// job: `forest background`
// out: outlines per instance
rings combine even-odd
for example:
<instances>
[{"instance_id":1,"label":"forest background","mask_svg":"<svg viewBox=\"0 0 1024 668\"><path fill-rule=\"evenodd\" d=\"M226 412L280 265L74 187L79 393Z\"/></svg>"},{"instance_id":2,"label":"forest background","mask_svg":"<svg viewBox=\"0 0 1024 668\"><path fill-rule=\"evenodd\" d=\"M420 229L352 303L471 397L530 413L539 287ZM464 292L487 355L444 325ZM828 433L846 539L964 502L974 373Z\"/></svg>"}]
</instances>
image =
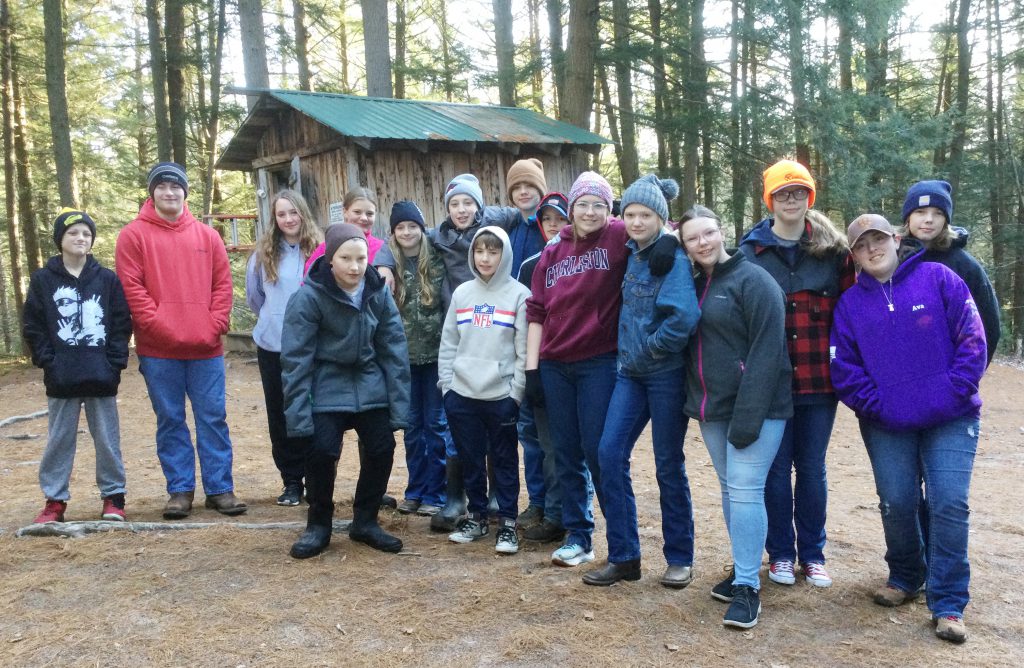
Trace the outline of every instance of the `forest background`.
<instances>
[{"instance_id":1,"label":"forest background","mask_svg":"<svg viewBox=\"0 0 1024 668\"><path fill-rule=\"evenodd\" d=\"M29 275L54 252L50 224L63 205L88 210L99 225L96 255L111 267L116 235L145 199L145 174L154 162L172 159L186 165L191 181L189 205L194 214L252 214L257 203L249 175L212 168L254 100L240 89L281 88L528 107L606 136L615 142L592 160L617 188L650 171L676 178L682 186L673 214L698 201L718 211L734 239L766 214L761 198L761 171L780 157L792 157L808 165L818 180L817 207L843 227L860 212L879 212L897 223L906 187L921 178L945 178L954 186L954 223L971 231L970 251L987 267L1003 309L1005 351L1021 354L1024 323L1024 94L1022 89L1024 0L825 0L144 0L0 0L0 54L3 115L4 207L0 217L0 345L7 354L22 353L19 318ZM248 322L242 299L237 299L236 326Z\"/></svg>"}]
</instances>

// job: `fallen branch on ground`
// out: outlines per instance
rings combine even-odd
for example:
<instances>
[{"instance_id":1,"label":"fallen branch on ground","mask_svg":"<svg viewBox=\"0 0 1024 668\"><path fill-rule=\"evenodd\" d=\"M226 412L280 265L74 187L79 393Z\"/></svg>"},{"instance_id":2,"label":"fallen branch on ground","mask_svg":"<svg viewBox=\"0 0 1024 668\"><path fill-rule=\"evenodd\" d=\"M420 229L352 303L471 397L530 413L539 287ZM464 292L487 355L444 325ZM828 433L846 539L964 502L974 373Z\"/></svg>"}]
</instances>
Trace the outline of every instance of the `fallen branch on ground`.
<instances>
[{"instance_id":1,"label":"fallen branch on ground","mask_svg":"<svg viewBox=\"0 0 1024 668\"><path fill-rule=\"evenodd\" d=\"M81 537L91 533L102 533L114 531L129 531L133 532L152 531L175 531L227 527L251 530L302 530L307 525L303 522L241 523L221 522L128 522L106 521L76 521L60 523L32 524L17 530L16 537ZM333 533L347 533L351 520L333 520Z\"/></svg>"},{"instance_id":2,"label":"fallen branch on ground","mask_svg":"<svg viewBox=\"0 0 1024 668\"><path fill-rule=\"evenodd\" d=\"M4 427L19 422L34 419L48 415L48 410L44 409L27 415L13 416L0 420L0 427Z\"/></svg>"}]
</instances>

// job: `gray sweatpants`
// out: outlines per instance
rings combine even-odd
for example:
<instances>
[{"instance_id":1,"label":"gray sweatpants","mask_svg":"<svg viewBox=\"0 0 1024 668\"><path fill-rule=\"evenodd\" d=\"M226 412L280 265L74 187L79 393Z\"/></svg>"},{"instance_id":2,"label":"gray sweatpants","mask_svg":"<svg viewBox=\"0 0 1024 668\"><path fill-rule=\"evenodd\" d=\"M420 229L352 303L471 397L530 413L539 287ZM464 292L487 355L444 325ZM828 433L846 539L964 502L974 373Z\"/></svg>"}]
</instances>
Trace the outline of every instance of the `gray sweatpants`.
<instances>
[{"instance_id":1,"label":"gray sweatpants","mask_svg":"<svg viewBox=\"0 0 1024 668\"><path fill-rule=\"evenodd\" d=\"M59 398L48 397L49 420L47 445L40 464L39 479L42 490L47 499L66 501L70 498L69 486L77 444L77 434L82 403L84 404L89 431L94 442L96 453L96 480L102 498L126 492L125 472L120 450L119 420L115 396L107 397Z\"/></svg>"}]
</instances>

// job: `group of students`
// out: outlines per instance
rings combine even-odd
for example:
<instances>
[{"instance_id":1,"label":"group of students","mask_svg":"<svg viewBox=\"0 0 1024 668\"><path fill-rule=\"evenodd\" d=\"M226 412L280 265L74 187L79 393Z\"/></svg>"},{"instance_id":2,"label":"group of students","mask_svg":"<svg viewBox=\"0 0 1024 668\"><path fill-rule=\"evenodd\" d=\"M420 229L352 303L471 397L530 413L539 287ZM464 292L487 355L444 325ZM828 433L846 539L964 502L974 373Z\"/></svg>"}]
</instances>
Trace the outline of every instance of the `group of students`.
<instances>
[{"instance_id":1,"label":"group of students","mask_svg":"<svg viewBox=\"0 0 1024 668\"><path fill-rule=\"evenodd\" d=\"M280 505L309 504L307 526L290 551L298 559L323 553L331 541L334 489L343 433L357 431L360 463L349 538L388 552L400 552L403 542L381 528L376 518L393 465L396 429L404 429L408 482L399 511L425 515L456 544L485 538L496 518L495 551L517 553L520 539L561 542L551 561L564 567L593 562L594 494L606 521L607 562L583 575L583 583L600 586L641 578L641 553L629 458L639 435L650 422L661 508L667 588L685 588L693 579L693 510L682 450L689 417L697 420L720 483L734 566L710 594L729 605L722 623L748 629L758 622L761 559L767 549L770 581L792 586L799 572L812 586L831 586L824 556L827 491L825 455L839 399L856 411L876 480L887 548L888 580L873 596L878 605L897 606L925 592L938 637L960 643L967 637L962 615L968 600L967 495L978 435L978 385L998 341L998 307L985 273L964 249L967 231L952 227L952 192L944 181L921 181L910 188L903 209L903 237L880 215L859 216L844 234L813 208L816 186L805 166L783 159L764 172L764 202L771 213L729 250L718 217L706 207L692 206L674 229L667 205L678 193L677 183L648 174L624 190L616 218L611 186L596 172L581 173L567 195L547 190L539 160L515 162L506 179L512 207L485 206L479 181L468 173L453 178L445 191L446 220L430 231L416 203L400 200L390 212L391 238L385 243L371 235L377 204L373 192L356 188L344 200L345 221L320 233L301 194L283 190L272 203L274 222L259 241L247 270L247 300L259 318L254 330L275 462L283 480ZM523 445L529 507L519 514L519 440Z\"/></svg>"}]
</instances>

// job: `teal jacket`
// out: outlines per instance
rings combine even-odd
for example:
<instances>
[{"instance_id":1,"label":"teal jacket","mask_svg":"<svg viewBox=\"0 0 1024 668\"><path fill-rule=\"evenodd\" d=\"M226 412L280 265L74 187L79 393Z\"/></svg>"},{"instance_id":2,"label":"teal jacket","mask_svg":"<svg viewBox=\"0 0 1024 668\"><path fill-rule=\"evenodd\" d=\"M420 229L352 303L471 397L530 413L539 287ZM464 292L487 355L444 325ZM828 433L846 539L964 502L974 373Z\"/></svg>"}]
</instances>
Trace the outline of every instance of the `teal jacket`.
<instances>
[{"instance_id":1,"label":"teal jacket","mask_svg":"<svg viewBox=\"0 0 1024 668\"><path fill-rule=\"evenodd\" d=\"M312 413L321 412L357 413L380 408L389 408L390 427L394 430L406 428L410 401L410 374L406 337L399 312L391 294L375 269L367 266L361 303L357 309L348 295L335 284L328 261L321 257L314 262L304 284L289 299L283 325L281 360L287 430L290 437L308 436L313 433Z\"/></svg>"}]
</instances>

